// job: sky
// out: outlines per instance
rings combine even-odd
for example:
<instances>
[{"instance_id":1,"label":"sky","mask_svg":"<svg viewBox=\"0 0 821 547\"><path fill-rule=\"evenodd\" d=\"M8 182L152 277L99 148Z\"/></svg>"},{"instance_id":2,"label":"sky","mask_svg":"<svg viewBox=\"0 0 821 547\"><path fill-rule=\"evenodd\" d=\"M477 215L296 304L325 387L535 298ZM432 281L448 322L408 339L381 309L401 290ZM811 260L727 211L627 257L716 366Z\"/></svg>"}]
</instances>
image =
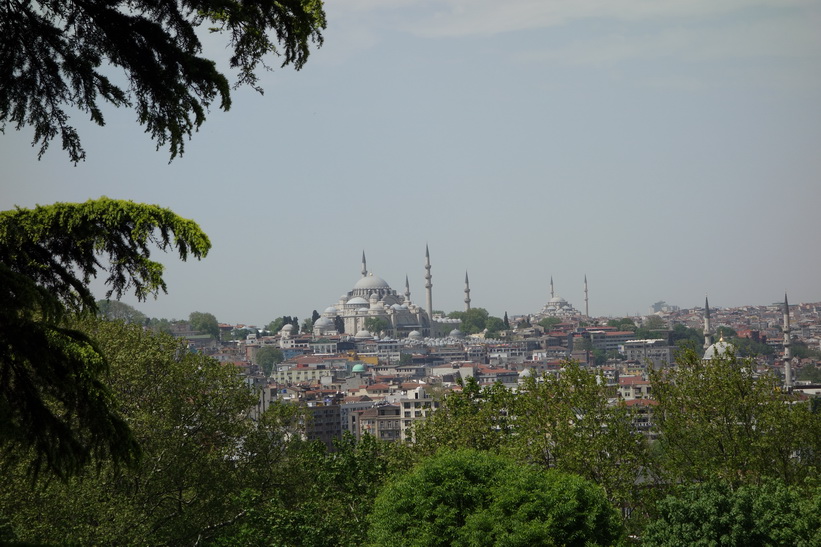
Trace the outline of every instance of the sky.
<instances>
[{"instance_id":1,"label":"sky","mask_svg":"<svg viewBox=\"0 0 821 547\"><path fill-rule=\"evenodd\" d=\"M75 116L88 159L74 167L56 142L39 162L30 129L0 134L0 209L107 197L159 204L199 223L214 244L206 259L182 263L172 254L152 254L165 264L169 293L144 303L124 299L150 316L181 320L193 311L212 312L221 322L263 325L284 314L303 318L334 304L359 279L363 249L369 269L401 293L408 275L413 301L424 305L424 252L430 246L435 310L463 310L465 272L469 272L472 304L498 316L537 313L548 300L551 276L556 293L583 310L583 278L587 275L591 316L642 314L659 299L683 307L702 306L706 294L715 307L769 304L789 293L791 303L821 301L821 214L821 3L817 0L405 0L329 0L325 41L301 71L280 68L262 75L263 96L247 88L234 91L231 111L212 110L179 159L169 163L169 151L156 149L131 110L104 108L107 124L101 129ZM228 54L216 36L208 36L205 51L223 64Z\"/></svg>"}]
</instances>

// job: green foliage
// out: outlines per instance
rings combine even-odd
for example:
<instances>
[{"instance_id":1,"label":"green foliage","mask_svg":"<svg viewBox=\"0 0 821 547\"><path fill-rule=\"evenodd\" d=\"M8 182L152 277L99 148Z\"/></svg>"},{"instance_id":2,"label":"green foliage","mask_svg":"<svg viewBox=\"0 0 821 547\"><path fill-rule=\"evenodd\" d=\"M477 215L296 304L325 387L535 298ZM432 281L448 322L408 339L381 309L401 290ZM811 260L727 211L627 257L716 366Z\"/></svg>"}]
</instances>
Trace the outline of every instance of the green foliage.
<instances>
[{"instance_id":1,"label":"green foliage","mask_svg":"<svg viewBox=\"0 0 821 547\"><path fill-rule=\"evenodd\" d=\"M791 347L793 356L802 359L812 359L821 360L821 350L814 348L810 348L807 344L802 341L792 341Z\"/></svg>"},{"instance_id":2,"label":"green foliage","mask_svg":"<svg viewBox=\"0 0 821 547\"><path fill-rule=\"evenodd\" d=\"M612 545L620 538L621 530L618 513L608 504L601 490L577 477L521 466L505 457L484 452L464 449L455 451L444 451L423 461L411 471L390 481L377 496L370 518L370 541L376 545L442 546L459 545Z\"/></svg>"},{"instance_id":3,"label":"green foliage","mask_svg":"<svg viewBox=\"0 0 821 547\"><path fill-rule=\"evenodd\" d=\"M85 470L65 483L43 480L34 487L15 469L5 477L10 480L0 497L0 510L9 520L17 540L30 543L125 545L129 544L174 545L192 544L212 538L221 527L242 515L244 508L237 500L238 493L249 488L273 489L279 480L276 473L294 443L298 443L296 407L274 405L256 422L247 418L247 412L257 401L231 368L187 351L176 339L117 322L89 322L78 326L96 342L110 361L110 374L105 383L119 403L120 410L143 450L143 458L136 467L118 470L103 462L97 471Z\"/></svg>"},{"instance_id":4,"label":"green foliage","mask_svg":"<svg viewBox=\"0 0 821 547\"><path fill-rule=\"evenodd\" d=\"M492 337L498 333L506 328L503 320L497 317L489 316L486 321L485 326L487 330L490 337Z\"/></svg>"},{"instance_id":5,"label":"green foliage","mask_svg":"<svg viewBox=\"0 0 821 547\"><path fill-rule=\"evenodd\" d=\"M221 545L249 545L358 546L364 544L367 530L366 521L377 493L387 478L397 469L406 465L407 447L399 444L382 442L367 434L359 443L349 434L335 443L335 451L328 453L320 442L304 447L294 454L282 487L264 493L257 490L251 498L246 495L245 504L248 509L243 518L223 532L216 544Z\"/></svg>"},{"instance_id":6,"label":"green foliage","mask_svg":"<svg viewBox=\"0 0 821 547\"><path fill-rule=\"evenodd\" d=\"M449 318L459 319L461 321L460 330L466 334L476 334L484 331L489 315L486 309L480 308L472 308L467 311L456 311L448 314Z\"/></svg>"},{"instance_id":7,"label":"green foliage","mask_svg":"<svg viewBox=\"0 0 821 547\"><path fill-rule=\"evenodd\" d=\"M441 448L470 448L478 450L499 450L508 443L513 432L514 420L511 411L515 394L499 383L481 388L473 377L469 377L465 382L462 390L448 393L443 399L439 409L423 421L414 422L413 436L416 450L422 454L431 455Z\"/></svg>"},{"instance_id":8,"label":"green foliage","mask_svg":"<svg viewBox=\"0 0 821 547\"><path fill-rule=\"evenodd\" d=\"M562 322L561 318L555 317L546 317L538 322L538 325L545 329L546 332L552 331L554 327Z\"/></svg>"},{"instance_id":9,"label":"green foliage","mask_svg":"<svg viewBox=\"0 0 821 547\"><path fill-rule=\"evenodd\" d=\"M815 490L814 496L808 499L799 489L776 481L767 481L760 485L746 485L733 490L727 483L713 482L679 487L674 494L661 501L657 507L658 516L650 523L645 531L642 544L648 546L668 546L677 545L745 547L752 545L787 546L821 546L821 491Z\"/></svg>"},{"instance_id":10,"label":"green foliage","mask_svg":"<svg viewBox=\"0 0 821 547\"><path fill-rule=\"evenodd\" d=\"M129 305L116 300L98 300L96 303L100 317L110 320L121 320L127 323L139 324L142 325L147 323L148 319L145 315Z\"/></svg>"},{"instance_id":11,"label":"green foliage","mask_svg":"<svg viewBox=\"0 0 821 547\"><path fill-rule=\"evenodd\" d=\"M390 326L388 322L382 318L378 317L369 317L365 319L365 327L370 333L377 334L387 330Z\"/></svg>"},{"instance_id":12,"label":"green foliage","mask_svg":"<svg viewBox=\"0 0 821 547\"><path fill-rule=\"evenodd\" d=\"M231 103L229 82L210 59L201 56L200 28L204 24L225 35L230 52L230 67L239 71L237 85L247 84L259 90L256 71L269 55L282 57L282 67L290 64L299 70L307 60L311 41L321 45L326 21L321 0L292 0L285 2L222 0L191 0L157 3L145 0L96 2L41 1L0 3L0 64L3 68L3 84L0 88L0 131L10 122L17 129L31 125L34 129L33 145L40 143L38 158L44 154L51 141L59 135L63 148L74 163L86 158L77 130L69 124L69 110L86 113L95 124L104 125L102 103L135 108L138 121L160 146L168 145L172 158L184 151L184 142L203 122L208 108L217 98L221 109L228 110ZM112 68L121 70L130 86L124 90L105 75Z\"/></svg>"},{"instance_id":13,"label":"green foliage","mask_svg":"<svg viewBox=\"0 0 821 547\"><path fill-rule=\"evenodd\" d=\"M271 346L263 346L258 349L255 355L255 363L262 368L265 375L270 376L274 366L284 360L283 352L279 348Z\"/></svg>"},{"instance_id":14,"label":"green foliage","mask_svg":"<svg viewBox=\"0 0 821 547\"><path fill-rule=\"evenodd\" d=\"M622 318L620 319L613 319L608 321L607 326L614 327L621 331L636 331L637 327L635 323L632 319L628 318Z\"/></svg>"},{"instance_id":15,"label":"green foliage","mask_svg":"<svg viewBox=\"0 0 821 547\"><path fill-rule=\"evenodd\" d=\"M545 468L553 468L581 476L601 486L613 503L639 505L634 485L647 463L647 446L644 437L633 428L631 411L623 406L610 404L611 392L594 372L581 368L577 363L568 362L559 376L549 374L526 378L516 402L515 411L516 434L511 449L519 460L533 462Z\"/></svg>"},{"instance_id":16,"label":"green foliage","mask_svg":"<svg viewBox=\"0 0 821 547\"><path fill-rule=\"evenodd\" d=\"M285 317L279 317L268 324L265 328L269 333L274 335L279 333L279 332L285 323Z\"/></svg>"},{"instance_id":17,"label":"green foliage","mask_svg":"<svg viewBox=\"0 0 821 547\"><path fill-rule=\"evenodd\" d=\"M112 457L116 461L133 464L140 453L131 433L115 409L111 395L101 379L108 367L104 352L83 333L65 326L64 320L72 313L98 313L97 305L87 283L101 271L107 272L108 295L118 298L131 289L139 300L166 290L162 265L149 258L152 244L163 250L176 249L181 259L204 257L211 243L195 223L159 207L103 198L79 204L62 203L30 209L17 209L0 213L0 424L0 447L31 461L35 473L43 465L62 478L77 471L94 458Z\"/></svg>"},{"instance_id":18,"label":"green foliage","mask_svg":"<svg viewBox=\"0 0 821 547\"><path fill-rule=\"evenodd\" d=\"M220 336L220 332L218 322L215 316L211 313L193 312L189 315L189 325L191 330L202 333L211 335L214 339L219 340Z\"/></svg>"},{"instance_id":19,"label":"green foliage","mask_svg":"<svg viewBox=\"0 0 821 547\"><path fill-rule=\"evenodd\" d=\"M651 371L653 395L659 403L655 410L656 425L661 436L660 467L670 482L722 480L732 485L757 482L769 477L781 480L788 484L798 484L817 477L821 466L821 423L808 405L780 391L780 380L770 375L754 377L755 362L729 354L704 362L698 353L690 351L679 355L677 368L662 372Z\"/></svg>"},{"instance_id":20,"label":"green foliage","mask_svg":"<svg viewBox=\"0 0 821 547\"><path fill-rule=\"evenodd\" d=\"M821 367L814 365L807 365L799 370L796 376L796 380L802 381L806 381L814 383L821 383Z\"/></svg>"},{"instance_id":21,"label":"green foliage","mask_svg":"<svg viewBox=\"0 0 821 547\"><path fill-rule=\"evenodd\" d=\"M499 478L489 494L491 499L487 507L469 516L462 532L469 545L499 545L529 547L535 545L554 545L588 547L617 545L623 535L623 531L620 514L607 500L602 489L581 477L552 470L543 470L511 465Z\"/></svg>"}]
</instances>

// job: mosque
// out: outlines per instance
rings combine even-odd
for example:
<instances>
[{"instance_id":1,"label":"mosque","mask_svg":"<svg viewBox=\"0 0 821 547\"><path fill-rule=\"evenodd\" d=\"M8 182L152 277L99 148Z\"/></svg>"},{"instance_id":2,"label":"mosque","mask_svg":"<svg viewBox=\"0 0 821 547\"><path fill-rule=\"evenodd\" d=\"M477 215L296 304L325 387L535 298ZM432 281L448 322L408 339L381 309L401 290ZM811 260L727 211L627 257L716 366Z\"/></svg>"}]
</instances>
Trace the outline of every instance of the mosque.
<instances>
[{"instance_id":1,"label":"mosque","mask_svg":"<svg viewBox=\"0 0 821 547\"><path fill-rule=\"evenodd\" d=\"M380 333L368 331L367 326L380 325L385 335L398 338L435 336L436 330L432 315L432 280L429 250L426 245L425 280L426 297L425 308L411 301L410 285L406 275L404 294L399 294L383 279L368 270L364 251L362 255L361 276L352 289L341 297L335 304L325 309L314 325L314 336L331 335L345 333L361 339L370 338ZM468 310L470 304L468 280L466 274L465 302Z\"/></svg>"},{"instance_id":2,"label":"mosque","mask_svg":"<svg viewBox=\"0 0 821 547\"><path fill-rule=\"evenodd\" d=\"M579 317L583 314L574 308L567 300L555 294L552 275L550 281L550 300L535 317L540 319L548 317L569 318ZM587 278L585 274L584 283L585 305L584 316L588 317L588 289Z\"/></svg>"}]
</instances>

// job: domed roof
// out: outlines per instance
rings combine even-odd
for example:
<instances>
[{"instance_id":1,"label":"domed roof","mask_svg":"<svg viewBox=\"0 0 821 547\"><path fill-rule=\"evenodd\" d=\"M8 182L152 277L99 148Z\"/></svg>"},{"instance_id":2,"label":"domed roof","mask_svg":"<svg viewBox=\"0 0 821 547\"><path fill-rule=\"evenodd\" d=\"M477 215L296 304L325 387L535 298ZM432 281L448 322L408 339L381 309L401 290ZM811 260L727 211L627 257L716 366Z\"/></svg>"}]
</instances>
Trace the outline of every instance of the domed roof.
<instances>
[{"instance_id":1,"label":"domed roof","mask_svg":"<svg viewBox=\"0 0 821 547\"><path fill-rule=\"evenodd\" d=\"M352 372L355 373L362 373L366 372L366 368L364 364L360 363L358 363L352 367Z\"/></svg>"},{"instance_id":2,"label":"domed roof","mask_svg":"<svg viewBox=\"0 0 821 547\"><path fill-rule=\"evenodd\" d=\"M358 339L366 339L373 338L373 335L367 329L363 329L356 333L355 338Z\"/></svg>"},{"instance_id":3,"label":"domed roof","mask_svg":"<svg viewBox=\"0 0 821 547\"><path fill-rule=\"evenodd\" d=\"M314 328L323 328L321 329L330 328L334 328L335 324L334 320L328 317L319 317L314 324Z\"/></svg>"},{"instance_id":4,"label":"domed roof","mask_svg":"<svg viewBox=\"0 0 821 547\"><path fill-rule=\"evenodd\" d=\"M363 277L355 284L354 289L390 289L390 286L381 278L372 274L368 274L370 275Z\"/></svg>"},{"instance_id":5,"label":"domed roof","mask_svg":"<svg viewBox=\"0 0 821 547\"><path fill-rule=\"evenodd\" d=\"M422 333L417 330L413 330L408 334L408 338L417 339L421 339L422 337Z\"/></svg>"},{"instance_id":6,"label":"domed roof","mask_svg":"<svg viewBox=\"0 0 821 547\"><path fill-rule=\"evenodd\" d=\"M722 337L719 341L713 344L706 349L703 358L705 360L709 360L715 358L713 357L722 356L730 352L734 352L735 348L733 345L725 342Z\"/></svg>"},{"instance_id":7,"label":"domed roof","mask_svg":"<svg viewBox=\"0 0 821 547\"><path fill-rule=\"evenodd\" d=\"M332 315L336 315L337 314L337 310L335 307L331 306L327 308L326 308L323 313L326 314Z\"/></svg>"},{"instance_id":8,"label":"domed roof","mask_svg":"<svg viewBox=\"0 0 821 547\"><path fill-rule=\"evenodd\" d=\"M289 332L293 330L294 326L290 323L286 323L281 329L281 331L285 331Z\"/></svg>"},{"instance_id":9,"label":"domed roof","mask_svg":"<svg viewBox=\"0 0 821 547\"><path fill-rule=\"evenodd\" d=\"M450 331L449 336L453 338L460 338L464 337L464 333L461 330L457 329L452 329L454 330Z\"/></svg>"},{"instance_id":10,"label":"domed roof","mask_svg":"<svg viewBox=\"0 0 821 547\"><path fill-rule=\"evenodd\" d=\"M549 303L554 304L567 304L567 301L563 298L559 296L554 296L556 297L551 298L549 302Z\"/></svg>"},{"instance_id":11,"label":"domed roof","mask_svg":"<svg viewBox=\"0 0 821 547\"><path fill-rule=\"evenodd\" d=\"M357 296L358 297L354 297L347 301L346 305L368 305L369 303L367 300L361 297Z\"/></svg>"}]
</instances>

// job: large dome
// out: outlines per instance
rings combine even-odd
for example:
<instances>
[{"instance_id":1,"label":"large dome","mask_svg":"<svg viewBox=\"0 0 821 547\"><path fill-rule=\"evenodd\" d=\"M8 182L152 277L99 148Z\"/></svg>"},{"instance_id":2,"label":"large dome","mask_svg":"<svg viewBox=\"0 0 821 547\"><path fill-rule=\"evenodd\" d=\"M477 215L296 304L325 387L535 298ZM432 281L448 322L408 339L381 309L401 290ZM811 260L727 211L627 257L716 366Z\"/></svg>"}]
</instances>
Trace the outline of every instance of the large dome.
<instances>
[{"instance_id":1,"label":"large dome","mask_svg":"<svg viewBox=\"0 0 821 547\"><path fill-rule=\"evenodd\" d=\"M388 283L381 278L370 273L368 276L360 278L355 285L353 289L390 289Z\"/></svg>"}]
</instances>

